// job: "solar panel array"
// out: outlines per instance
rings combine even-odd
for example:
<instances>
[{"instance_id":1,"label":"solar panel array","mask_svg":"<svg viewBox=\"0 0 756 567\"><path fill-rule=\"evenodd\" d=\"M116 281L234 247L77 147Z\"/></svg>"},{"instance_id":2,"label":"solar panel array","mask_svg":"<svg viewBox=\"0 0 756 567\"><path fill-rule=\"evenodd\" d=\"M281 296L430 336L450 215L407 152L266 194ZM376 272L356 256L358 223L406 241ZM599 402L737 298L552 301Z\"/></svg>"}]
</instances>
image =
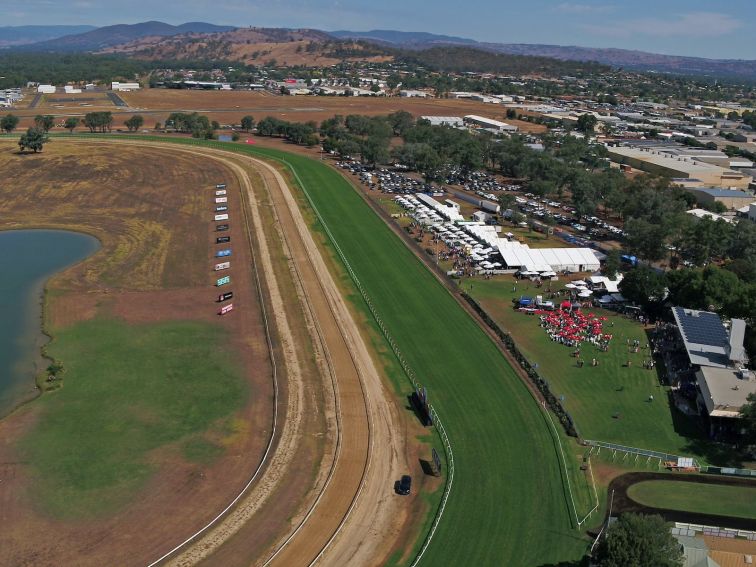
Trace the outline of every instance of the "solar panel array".
<instances>
[{"instance_id":1,"label":"solar panel array","mask_svg":"<svg viewBox=\"0 0 756 567\"><path fill-rule=\"evenodd\" d=\"M719 347L726 345L729 339L727 332L719 316L714 313L699 311L694 315L680 307L675 307L676 312L681 326L681 330L687 342L693 344L698 344Z\"/></svg>"}]
</instances>

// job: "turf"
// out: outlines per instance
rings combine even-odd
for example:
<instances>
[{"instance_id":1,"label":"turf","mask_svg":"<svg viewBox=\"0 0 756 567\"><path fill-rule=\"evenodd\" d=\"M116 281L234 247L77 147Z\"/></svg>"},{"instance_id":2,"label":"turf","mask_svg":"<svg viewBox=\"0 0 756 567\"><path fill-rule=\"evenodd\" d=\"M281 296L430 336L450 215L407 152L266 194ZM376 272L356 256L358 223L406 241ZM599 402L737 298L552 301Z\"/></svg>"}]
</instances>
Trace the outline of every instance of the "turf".
<instances>
[{"instance_id":1,"label":"turf","mask_svg":"<svg viewBox=\"0 0 756 567\"><path fill-rule=\"evenodd\" d=\"M392 231L380 220L346 180L333 170L311 159L270 150L254 149L255 154L286 159L297 172L335 238L412 368L429 390L431 400L442 417L454 449L456 468L454 484L444 517L423 560L423 565L536 565L578 558L586 546L571 525L554 441L538 405L490 339ZM351 298L364 310L358 295Z\"/></svg>"},{"instance_id":2,"label":"turf","mask_svg":"<svg viewBox=\"0 0 756 567\"><path fill-rule=\"evenodd\" d=\"M212 324L187 322L132 326L114 320L99 319L80 323L58 332L48 351L66 367L65 386L55 393L39 400L41 416L33 429L18 445L34 471L33 493L41 509L55 517L78 518L90 517L113 511L126 503L150 477L156 467L150 460L150 451L184 440L186 457L199 461L213 460L216 452L199 438L202 433L212 429L222 430L224 421L243 404L248 394L239 370L231 363L223 348L224 330Z\"/></svg>"},{"instance_id":3,"label":"turf","mask_svg":"<svg viewBox=\"0 0 756 567\"><path fill-rule=\"evenodd\" d=\"M578 369L575 358L571 357L572 348L551 341L539 324L538 317L513 310L511 299L523 295L531 296L542 292L521 282L513 292L513 279L476 280L473 284L462 284L502 328L512 333L519 347L531 362L537 363L539 372L548 380L554 393L564 397L563 403L576 422L581 435L586 438L677 454L695 456L706 462L707 457L700 427L693 419L685 416L669 404L669 389L661 385L656 371L643 369L642 360L650 356L644 348L638 354L630 353L626 341L637 339L645 346L647 340L639 323L610 311L591 310L597 314L606 316L605 331L614 335L608 352L602 352L591 345L583 345L580 356L589 363ZM600 365L592 368L589 361L595 357ZM554 281L554 290L562 285ZM633 363L627 368L628 359ZM655 399L649 403L649 395Z\"/></svg>"},{"instance_id":4,"label":"turf","mask_svg":"<svg viewBox=\"0 0 756 567\"><path fill-rule=\"evenodd\" d=\"M667 481L655 481L640 482L631 486L628 490L628 495L634 500L641 504L652 507L690 512L756 519L756 484L752 487L741 487Z\"/></svg>"}]
</instances>

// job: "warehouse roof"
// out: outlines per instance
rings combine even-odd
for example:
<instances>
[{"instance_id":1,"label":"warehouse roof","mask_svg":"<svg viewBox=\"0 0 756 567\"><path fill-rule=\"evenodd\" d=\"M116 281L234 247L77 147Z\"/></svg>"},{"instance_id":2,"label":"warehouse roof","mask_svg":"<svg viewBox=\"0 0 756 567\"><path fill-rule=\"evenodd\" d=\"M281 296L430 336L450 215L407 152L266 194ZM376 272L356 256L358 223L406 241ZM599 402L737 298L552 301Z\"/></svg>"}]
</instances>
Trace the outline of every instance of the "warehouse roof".
<instances>
[{"instance_id":1,"label":"warehouse roof","mask_svg":"<svg viewBox=\"0 0 756 567\"><path fill-rule=\"evenodd\" d=\"M689 189L690 191L701 192L709 195L713 197L720 197L749 199L753 200L755 198L753 194L738 190L725 189L712 187L695 187Z\"/></svg>"},{"instance_id":2,"label":"warehouse roof","mask_svg":"<svg viewBox=\"0 0 756 567\"><path fill-rule=\"evenodd\" d=\"M689 158L677 157L673 157L669 154L655 149L646 149L622 146L607 148L610 156L616 156L637 159L648 163L654 165L686 173L690 176L712 174L742 177L742 174L726 168L704 162L696 161Z\"/></svg>"}]
</instances>

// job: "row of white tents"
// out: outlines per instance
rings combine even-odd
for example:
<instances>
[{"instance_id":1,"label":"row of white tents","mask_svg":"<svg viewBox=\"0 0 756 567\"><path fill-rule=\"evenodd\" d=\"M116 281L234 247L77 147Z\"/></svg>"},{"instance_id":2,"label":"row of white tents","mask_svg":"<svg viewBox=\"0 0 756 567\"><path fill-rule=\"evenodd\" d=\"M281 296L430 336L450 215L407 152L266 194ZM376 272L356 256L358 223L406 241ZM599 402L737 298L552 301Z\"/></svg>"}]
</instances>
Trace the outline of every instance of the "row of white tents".
<instances>
[{"instance_id":1,"label":"row of white tents","mask_svg":"<svg viewBox=\"0 0 756 567\"><path fill-rule=\"evenodd\" d=\"M446 244L466 247L468 254L475 264L479 271L518 271L524 275L536 275L546 278L555 277L558 272L573 272L597 271L600 267L600 259L596 252L589 248L532 248L515 240L510 232L502 238L496 227L478 222L467 222L455 207L445 205L424 194L395 196L394 201L409 212L410 216L420 223L432 227Z\"/></svg>"}]
</instances>

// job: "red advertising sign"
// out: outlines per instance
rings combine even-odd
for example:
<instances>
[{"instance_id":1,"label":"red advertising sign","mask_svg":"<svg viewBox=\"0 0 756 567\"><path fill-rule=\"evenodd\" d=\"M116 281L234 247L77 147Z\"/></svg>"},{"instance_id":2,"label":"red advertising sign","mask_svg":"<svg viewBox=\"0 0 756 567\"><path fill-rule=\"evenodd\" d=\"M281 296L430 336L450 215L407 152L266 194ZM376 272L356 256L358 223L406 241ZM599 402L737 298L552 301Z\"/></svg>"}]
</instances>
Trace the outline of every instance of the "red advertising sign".
<instances>
[{"instance_id":1,"label":"red advertising sign","mask_svg":"<svg viewBox=\"0 0 756 567\"><path fill-rule=\"evenodd\" d=\"M229 304L224 306L219 309L219 315L224 315L232 311L233 309L233 304Z\"/></svg>"}]
</instances>

